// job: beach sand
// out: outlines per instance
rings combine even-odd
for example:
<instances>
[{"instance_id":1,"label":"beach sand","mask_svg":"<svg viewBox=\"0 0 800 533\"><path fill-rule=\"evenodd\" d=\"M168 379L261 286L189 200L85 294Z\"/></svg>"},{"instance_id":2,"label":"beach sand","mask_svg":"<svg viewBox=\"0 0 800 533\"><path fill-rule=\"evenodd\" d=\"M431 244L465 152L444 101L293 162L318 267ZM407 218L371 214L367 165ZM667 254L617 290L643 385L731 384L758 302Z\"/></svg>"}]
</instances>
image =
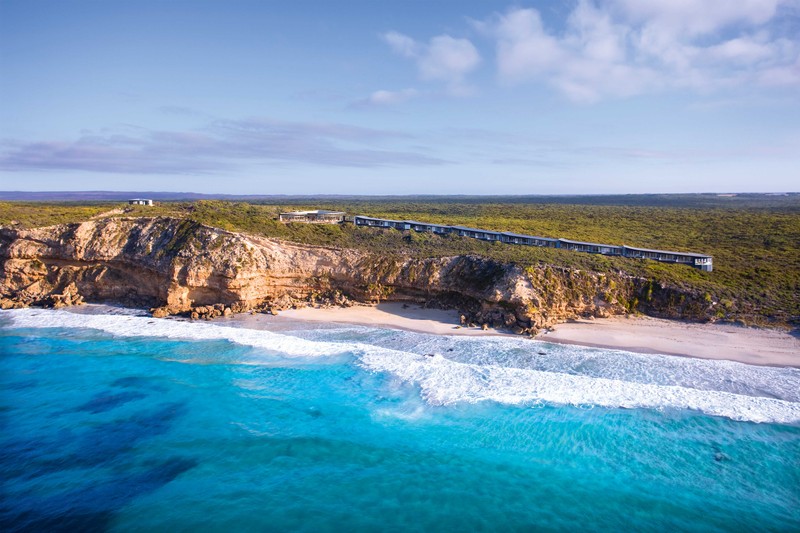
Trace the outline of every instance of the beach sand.
<instances>
[{"instance_id":1,"label":"beach sand","mask_svg":"<svg viewBox=\"0 0 800 533\"><path fill-rule=\"evenodd\" d=\"M546 341L616 349L642 353L656 353L714 359L730 360L759 365L800 367L800 338L782 330L744 327L726 324L702 324L645 317L615 318L573 321L556 326L554 331L540 334L535 338Z\"/></svg>"},{"instance_id":2,"label":"beach sand","mask_svg":"<svg viewBox=\"0 0 800 533\"><path fill-rule=\"evenodd\" d=\"M328 308L324 309L306 308L288 310L280 312L280 316L291 319L318 322L343 323L408 330L418 332L445 335L471 336L480 335L510 335L510 333L493 330L483 330L479 328L460 327L460 314L453 310L429 309L413 305L390 302L369 306L361 305L345 308Z\"/></svg>"},{"instance_id":3,"label":"beach sand","mask_svg":"<svg viewBox=\"0 0 800 533\"><path fill-rule=\"evenodd\" d=\"M624 350L641 353L655 353L711 359L733 360L749 364L800 367L800 338L781 330L742 327L732 325L700 324L646 317L615 317L603 319L570 321L556 326L553 331L538 334L536 340ZM399 303L383 303L376 306L360 306L324 309L305 308L281 312L280 316L289 319L330 323L343 323L411 330L425 333L466 336L473 335L512 335L508 333L491 329L486 331L479 328L459 327L459 314L455 311L421 308L414 305L405 306Z\"/></svg>"}]
</instances>

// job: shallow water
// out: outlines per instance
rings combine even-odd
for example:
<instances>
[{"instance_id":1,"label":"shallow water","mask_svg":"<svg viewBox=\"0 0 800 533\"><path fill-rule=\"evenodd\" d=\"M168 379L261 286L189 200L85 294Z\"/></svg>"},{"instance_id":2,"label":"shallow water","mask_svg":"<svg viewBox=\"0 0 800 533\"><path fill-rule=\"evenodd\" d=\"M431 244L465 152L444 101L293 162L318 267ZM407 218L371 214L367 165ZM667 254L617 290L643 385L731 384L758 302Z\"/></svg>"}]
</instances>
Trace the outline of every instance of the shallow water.
<instances>
[{"instance_id":1,"label":"shallow water","mask_svg":"<svg viewBox=\"0 0 800 533\"><path fill-rule=\"evenodd\" d=\"M309 531L352 530L754 530L800 530L800 371L550 344L511 338L457 338L361 327L281 326L281 331L263 331L120 314L86 315L62 311L20 310L0 313L0 410L0 468L4 477L0 525L3 530L305 530Z\"/></svg>"}]
</instances>

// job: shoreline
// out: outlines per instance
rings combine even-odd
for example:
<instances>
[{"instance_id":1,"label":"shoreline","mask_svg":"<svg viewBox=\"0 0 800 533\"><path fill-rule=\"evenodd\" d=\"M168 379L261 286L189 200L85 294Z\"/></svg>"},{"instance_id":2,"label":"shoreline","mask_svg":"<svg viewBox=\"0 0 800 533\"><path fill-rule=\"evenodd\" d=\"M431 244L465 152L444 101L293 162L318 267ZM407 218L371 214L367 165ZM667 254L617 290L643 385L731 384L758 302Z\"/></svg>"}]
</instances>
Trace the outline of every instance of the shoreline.
<instances>
[{"instance_id":1,"label":"shoreline","mask_svg":"<svg viewBox=\"0 0 800 533\"><path fill-rule=\"evenodd\" d=\"M628 318L618 317L590 320L580 319L557 325L552 332L537 335L536 340L601 348L616 349L645 354L657 354L718 360L726 360L755 365L800 368L800 339L785 331L740 326L729 324L695 323L642 316Z\"/></svg>"},{"instance_id":2,"label":"shoreline","mask_svg":"<svg viewBox=\"0 0 800 533\"><path fill-rule=\"evenodd\" d=\"M695 323L642 316L571 320L557 325L533 338L534 341L627 351L643 354L659 354L672 356L731 361L754 365L800 368L800 338L785 331L724 324ZM375 305L357 305L350 307L316 308L308 307L281 311L278 315L258 314L241 314L213 319L210 323L218 325L230 324L249 329L266 329L278 331L292 328L293 323L351 325L402 330L428 334L461 337L489 336L515 338L528 338L506 331L459 325L459 312L452 310L422 308L418 305L388 302ZM144 309L120 307L106 304L88 304L82 306L65 308L68 312L96 314L140 313L150 316ZM176 319L189 322L188 318Z\"/></svg>"},{"instance_id":3,"label":"shoreline","mask_svg":"<svg viewBox=\"0 0 800 533\"><path fill-rule=\"evenodd\" d=\"M785 331L738 326L729 324L703 324L641 316L637 317L615 317L590 320L578 319L557 325L551 330L538 334L534 339L539 341L627 351L645 354L658 354L706 359L725 360L761 366L787 366L800 368L800 339ZM459 326L459 314L453 310L427 309L412 305L391 302L376 305L325 309L305 308L282 311L278 318L308 322L347 324L407 330L431 334L461 336L497 336L520 337L509 332Z\"/></svg>"}]
</instances>

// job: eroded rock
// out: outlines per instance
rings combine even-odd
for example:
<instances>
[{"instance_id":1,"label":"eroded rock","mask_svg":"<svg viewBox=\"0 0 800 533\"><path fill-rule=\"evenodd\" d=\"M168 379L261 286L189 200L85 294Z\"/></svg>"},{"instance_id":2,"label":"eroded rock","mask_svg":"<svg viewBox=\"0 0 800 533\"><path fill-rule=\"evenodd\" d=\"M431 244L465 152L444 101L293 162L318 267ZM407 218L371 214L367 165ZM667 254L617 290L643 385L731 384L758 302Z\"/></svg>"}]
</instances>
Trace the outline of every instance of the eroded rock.
<instances>
[{"instance_id":1,"label":"eroded rock","mask_svg":"<svg viewBox=\"0 0 800 533\"><path fill-rule=\"evenodd\" d=\"M34 229L0 228L0 308L33 305L63 306L106 301L153 309L154 315L183 315L198 319L209 319L252 310L276 314L281 310L306 306L351 306L354 302L399 301L459 310L461 325L495 327L523 333L534 332L568 319L583 316L612 316L642 309L655 316L701 318L716 312L701 296L621 274L600 274L541 265L524 268L476 256L464 256L420 259L382 256L364 251L317 247L228 232L185 220L165 218L106 218L81 223Z\"/></svg>"}]
</instances>

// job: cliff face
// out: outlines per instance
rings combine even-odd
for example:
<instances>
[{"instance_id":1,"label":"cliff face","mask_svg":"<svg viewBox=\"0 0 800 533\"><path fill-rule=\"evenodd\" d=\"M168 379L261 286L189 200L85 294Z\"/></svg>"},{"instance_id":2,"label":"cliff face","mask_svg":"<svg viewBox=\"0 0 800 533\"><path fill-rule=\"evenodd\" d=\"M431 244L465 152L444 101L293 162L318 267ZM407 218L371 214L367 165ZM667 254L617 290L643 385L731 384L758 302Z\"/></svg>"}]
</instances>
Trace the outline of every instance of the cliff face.
<instances>
[{"instance_id":1,"label":"cliff face","mask_svg":"<svg viewBox=\"0 0 800 533\"><path fill-rule=\"evenodd\" d=\"M205 316L256 309L278 309L304 302L320 304L347 304L348 299L366 302L382 300L407 301L461 310L467 321L524 332L540 329L575 316L605 316L638 310L657 316L700 318L711 316L711 305L698 295L658 286L623 274L601 274L543 266L524 268L473 256L421 259L385 257L362 251L309 246L223 231L190 221L163 218L113 219L27 230L0 229L0 303L4 308L27 305L69 305L86 301L106 301L156 308L155 315L182 313Z\"/></svg>"}]
</instances>

